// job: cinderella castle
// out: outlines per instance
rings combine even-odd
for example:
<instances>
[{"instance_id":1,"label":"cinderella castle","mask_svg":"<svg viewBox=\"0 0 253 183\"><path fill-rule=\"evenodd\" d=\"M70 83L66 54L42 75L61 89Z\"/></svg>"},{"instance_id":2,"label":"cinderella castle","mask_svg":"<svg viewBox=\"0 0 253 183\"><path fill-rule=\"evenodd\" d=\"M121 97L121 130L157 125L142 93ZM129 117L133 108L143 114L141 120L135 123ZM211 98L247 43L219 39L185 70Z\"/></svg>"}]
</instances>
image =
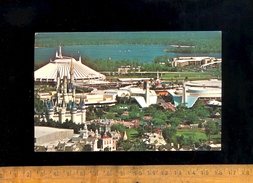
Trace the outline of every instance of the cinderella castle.
<instances>
[{"instance_id":1,"label":"cinderella castle","mask_svg":"<svg viewBox=\"0 0 253 183\"><path fill-rule=\"evenodd\" d=\"M44 100L44 104L46 109L46 119L52 119L56 121L63 122L67 119L71 120L75 123L85 123L86 119L86 109L85 102L83 97L79 97L79 103L76 99L76 93L75 82L79 81L90 80L99 80L101 81L105 79L105 76L81 63L81 57L79 57L79 60L75 60L73 57L63 56L62 54L61 45L58 52L57 50L54 62L50 60L48 64L37 70L34 73L35 82L51 82L56 83L56 92L52 93L51 99Z\"/></svg>"},{"instance_id":2,"label":"cinderella castle","mask_svg":"<svg viewBox=\"0 0 253 183\"><path fill-rule=\"evenodd\" d=\"M46 114L48 119L52 119L56 121L63 122L67 119L72 121L75 123L85 123L86 119L86 112L84 98L80 97L79 105L77 105L75 98L76 93L75 92L76 89L74 85L74 81L73 77L74 73L74 68L72 63L71 64L70 75L70 79L69 83L66 74L61 81L60 77L60 73L58 69L57 73L56 92L54 96L52 96L51 100L48 100L44 101L44 104L47 110L46 109Z\"/></svg>"}]
</instances>

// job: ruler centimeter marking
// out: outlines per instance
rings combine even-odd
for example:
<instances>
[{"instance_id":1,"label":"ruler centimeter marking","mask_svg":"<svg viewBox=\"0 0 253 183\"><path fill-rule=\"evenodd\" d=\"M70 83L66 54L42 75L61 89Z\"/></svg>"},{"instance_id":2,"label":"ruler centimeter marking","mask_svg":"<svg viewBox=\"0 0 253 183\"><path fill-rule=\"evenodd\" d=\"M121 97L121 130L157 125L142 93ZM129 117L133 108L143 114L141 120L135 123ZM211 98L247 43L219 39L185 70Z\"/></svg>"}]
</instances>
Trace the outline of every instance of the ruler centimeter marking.
<instances>
[{"instance_id":1,"label":"ruler centimeter marking","mask_svg":"<svg viewBox=\"0 0 253 183\"><path fill-rule=\"evenodd\" d=\"M28 183L32 182L36 183L53 182L69 183L74 182L83 183L90 182L94 183L99 182L128 182L132 183L155 182L159 182L178 181L183 183L208 182L234 182L232 183L241 182L253 182L253 165L147 165L143 166L51 166L5 167L0 167L0 183L8 183L12 182L19 183Z\"/></svg>"}]
</instances>

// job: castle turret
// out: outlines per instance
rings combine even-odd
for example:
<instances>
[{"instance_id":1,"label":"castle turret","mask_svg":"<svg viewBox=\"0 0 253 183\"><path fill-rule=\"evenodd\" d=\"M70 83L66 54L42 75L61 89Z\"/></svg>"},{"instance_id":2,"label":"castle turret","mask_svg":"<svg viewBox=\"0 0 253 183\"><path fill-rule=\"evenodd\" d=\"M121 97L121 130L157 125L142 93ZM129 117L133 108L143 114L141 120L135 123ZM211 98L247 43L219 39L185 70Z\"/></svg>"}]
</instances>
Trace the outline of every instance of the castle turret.
<instances>
[{"instance_id":1,"label":"castle turret","mask_svg":"<svg viewBox=\"0 0 253 183\"><path fill-rule=\"evenodd\" d=\"M65 121L65 117L66 109L67 108L64 107L60 108L59 113L59 119L60 123L66 122Z\"/></svg>"},{"instance_id":2,"label":"castle turret","mask_svg":"<svg viewBox=\"0 0 253 183\"><path fill-rule=\"evenodd\" d=\"M56 83L57 81L56 86L56 90L59 91L60 89L60 69L58 68L57 70Z\"/></svg>"},{"instance_id":3,"label":"castle turret","mask_svg":"<svg viewBox=\"0 0 253 183\"><path fill-rule=\"evenodd\" d=\"M95 137L92 148L93 148L93 151L98 151L98 131L96 128L95 134L94 138Z\"/></svg>"},{"instance_id":4,"label":"castle turret","mask_svg":"<svg viewBox=\"0 0 253 183\"><path fill-rule=\"evenodd\" d=\"M70 72L70 81L73 85L74 81L74 67L73 60L71 57L71 61Z\"/></svg>"},{"instance_id":5,"label":"castle turret","mask_svg":"<svg viewBox=\"0 0 253 183\"><path fill-rule=\"evenodd\" d=\"M74 86L73 85L72 94L72 101L75 102L75 98L76 90Z\"/></svg>"},{"instance_id":6,"label":"castle turret","mask_svg":"<svg viewBox=\"0 0 253 183\"><path fill-rule=\"evenodd\" d=\"M60 82L60 71L58 67L57 71L56 84L56 99L55 106L57 107L59 105L60 101L60 91L61 90L60 86L61 88L60 84L61 80Z\"/></svg>"},{"instance_id":7,"label":"castle turret","mask_svg":"<svg viewBox=\"0 0 253 183\"><path fill-rule=\"evenodd\" d=\"M67 100L67 96L68 98L67 93L67 77L66 74L63 78L63 101L66 102Z\"/></svg>"},{"instance_id":8,"label":"castle turret","mask_svg":"<svg viewBox=\"0 0 253 183\"><path fill-rule=\"evenodd\" d=\"M76 119L77 110L75 102L73 100L72 104L71 113L71 119L73 123L76 123L77 122Z\"/></svg>"},{"instance_id":9,"label":"castle turret","mask_svg":"<svg viewBox=\"0 0 253 183\"><path fill-rule=\"evenodd\" d=\"M83 139L87 139L88 137L88 132L86 123L84 123L83 132Z\"/></svg>"},{"instance_id":10,"label":"castle turret","mask_svg":"<svg viewBox=\"0 0 253 183\"><path fill-rule=\"evenodd\" d=\"M47 112L46 112L48 120L49 119L53 119L54 112L53 109L53 105L52 101L48 100L44 102L46 103L45 104Z\"/></svg>"},{"instance_id":11,"label":"castle turret","mask_svg":"<svg viewBox=\"0 0 253 183\"><path fill-rule=\"evenodd\" d=\"M62 102L60 109L59 110L59 120L61 123L65 122L66 107L67 107L66 103L64 99L64 96Z\"/></svg>"},{"instance_id":12,"label":"castle turret","mask_svg":"<svg viewBox=\"0 0 253 183\"><path fill-rule=\"evenodd\" d=\"M81 96L79 105L81 109L81 123L85 123L86 121L86 112L84 99L83 99Z\"/></svg>"}]
</instances>

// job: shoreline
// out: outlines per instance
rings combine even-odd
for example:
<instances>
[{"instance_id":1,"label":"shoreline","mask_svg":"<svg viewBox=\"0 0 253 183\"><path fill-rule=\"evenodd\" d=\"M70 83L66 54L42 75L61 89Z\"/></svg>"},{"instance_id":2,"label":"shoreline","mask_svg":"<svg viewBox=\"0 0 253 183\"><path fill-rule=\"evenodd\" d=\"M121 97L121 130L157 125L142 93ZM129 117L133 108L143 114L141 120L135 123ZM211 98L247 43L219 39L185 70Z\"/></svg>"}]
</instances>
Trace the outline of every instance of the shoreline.
<instances>
[{"instance_id":1,"label":"shoreline","mask_svg":"<svg viewBox=\"0 0 253 183\"><path fill-rule=\"evenodd\" d=\"M179 47L196 47L193 45L170 45L168 46Z\"/></svg>"}]
</instances>

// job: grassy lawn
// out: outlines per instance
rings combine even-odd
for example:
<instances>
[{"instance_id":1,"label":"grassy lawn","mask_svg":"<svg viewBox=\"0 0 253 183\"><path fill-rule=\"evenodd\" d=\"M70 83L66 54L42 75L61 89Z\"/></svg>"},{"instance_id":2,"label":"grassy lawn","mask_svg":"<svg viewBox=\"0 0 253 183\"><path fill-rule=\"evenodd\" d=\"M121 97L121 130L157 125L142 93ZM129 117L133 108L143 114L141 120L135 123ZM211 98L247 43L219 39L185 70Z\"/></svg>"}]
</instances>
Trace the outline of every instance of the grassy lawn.
<instances>
[{"instance_id":1,"label":"grassy lawn","mask_svg":"<svg viewBox=\"0 0 253 183\"><path fill-rule=\"evenodd\" d=\"M126 131L128 139L129 140L133 139L132 138L132 136L134 136L138 134L138 131L134 129L127 129Z\"/></svg>"},{"instance_id":2,"label":"grassy lawn","mask_svg":"<svg viewBox=\"0 0 253 183\"><path fill-rule=\"evenodd\" d=\"M195 131L194 136L194 140L197 141L200 139L203 139L208 140L208 139L205 133L201 131ZM181 130L177 132L178 137L179 136L183 135L185 138L190 138L188 137L193 136L193 132L194 131L190 130L185 131L187 130L182 131L184 130L181 131Z\"/></svg>"},{"instance_id":3,"label":"grassy lawn","mask_svg":"<svg viewBox=\"0 0 253 183\"><path fill-rule=\"evenodd\" d=\"M189 80L202 80L213 79L219 77L220 80L221 76L221 71L211 70L209 70L202 73L203 72L183 72L177 72L163 73L161 77L162 80L165 81L171 81L175 82L176 80L179 82L183 81L187 76ZM132 73L132 74L121 75L113 76L107 76L107 79L110 80L115 80L119 78L123 78L140 77L156 77L156 74L137 74Z\"/></svg>"},{"instance_id":4,"label":"grassy lawn","mask_svg":"<svg viewBox=\"0 0 253 183\"><path fill-rule=\"evenodd\" d=\"M203 80L212 78L215 76L211 76L213 75L207 73L193 72L184 72L180 73L169 73L163 74L162 79L165 80L171 80L173 79L175 83L175 80L181 81L185 79L185 77L188 77L189 80Z\"/></svg>"},{"instance_id":5,"label":"grassy lawn","mask_svg":"<svg viewBox=\"0 0 253 183\"><path fill-rule=\"evenodd\" d=\"M194 140L197 141L200 139L208 140L208 138L204 132L205 131L202 131L198 129L197 129L194 134ZM183 136L186 138L190 138L188 137L193 136L193 130L178 130L177 132L177 136L185 135ZM221 138L221 135L219 134L215 135L211 135L210 137L210 140L216 141Z\"/></svg>"}]
</instances>

